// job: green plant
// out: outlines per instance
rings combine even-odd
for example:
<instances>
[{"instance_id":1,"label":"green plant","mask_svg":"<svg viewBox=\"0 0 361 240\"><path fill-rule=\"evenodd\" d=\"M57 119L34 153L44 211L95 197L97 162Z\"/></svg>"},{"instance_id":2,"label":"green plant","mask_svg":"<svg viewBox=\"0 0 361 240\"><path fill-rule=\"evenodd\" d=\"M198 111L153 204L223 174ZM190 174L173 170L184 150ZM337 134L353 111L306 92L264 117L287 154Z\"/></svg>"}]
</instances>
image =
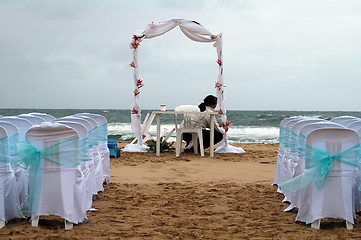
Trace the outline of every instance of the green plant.
<instances>
[{"instance_id":1,"label":"green plant","mask_svg":"<svg viewBox=\"0 0 361 240\"><path fill-rule=\"evenodd\" d=\"M161 137L160 140L160 152L172 152L176 149L173 146L174 142L167 142L163 140L163 137ZM149 146L148 152L156 152L156 147L157 141L153 140L152 140L147 141L148 148Z\"/></svg>"}]
</instances>

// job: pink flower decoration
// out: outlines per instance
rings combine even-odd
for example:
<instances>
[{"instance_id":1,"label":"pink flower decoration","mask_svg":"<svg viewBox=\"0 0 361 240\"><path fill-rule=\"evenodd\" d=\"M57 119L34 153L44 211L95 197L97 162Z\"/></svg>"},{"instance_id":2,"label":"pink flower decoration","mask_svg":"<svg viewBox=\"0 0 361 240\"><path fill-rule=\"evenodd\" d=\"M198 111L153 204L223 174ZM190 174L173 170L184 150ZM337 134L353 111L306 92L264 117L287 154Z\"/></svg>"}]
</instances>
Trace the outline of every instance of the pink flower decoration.
<instances>
[{"instance_id":1,"label":"pink flower decoration","mask_svg":"<svg viewBox=\"0 0 361 240\"><path fill-rule=\"evenodd\" d=\"M219 66L222 66L222 60L220 59L218 59L217 62Z\"/></svg>"},{"instance_id":2,"label":"pink flower decoration","mask_svg":"<svg viewBox=\"0 0 361 240\"><path fill-rule=\"evenodd\" d=\"M129 64L130 66L131 67L135 68L135 65L133 61Z\"/></svg>"},{"instance_id":3,"label":"pink flower decoration","mask_svg":"<svg viewBox=\"0 0 361 240\"><path fill-rule=\"evenodd\" d=\"M218 111L218 115L219 114L223 115L223 111L221 109Z\"/></svg>"},{"instance_id":4,"label":"pink flower decoration","mask_svg":"<svg viewBox=\"0 0 361 240\"><path fill-rule=\"evenodd\" d=\"M138 114L138 112L134 107L131 111L131 114Z\"/></svg>"},{"instance_id":5,"label":"pink flower decoration","mask_svg":"<svg viewBox=\"0 0 361 240\"><path fill-rule=\"evenodd\" d=\"M131 43L132 47L135 49L137 49L140 44L138 44L140 43L135 41Z\"/></svg>"},{"instance_id":6,"label":"pink flower decoration","mask_svg":"<svg viewBox=\"0 0 361 240\"><path fill-rule=\"evenodd\" d=\"M140 88L145 85L143 83L142 84L143 80L139 79L137 81L137 87Z\"/></svg>"},{"instance_id":7,"label":"pink flower decoration","mask_svg":"<svg viewBox=\"0 0 361 240\"><path fill-rule=\"evenodd\" d=\"M215 87L216 88L218 88L222 86L223 85L218 82L216 82Z\"/></svg>"},{"instance_id":8,"label":"pink flower decoration","mask_svg":"<svg viewBox=\"0 0 361 240\"><path fill-rule=\"evenodd\" d=\"M139 38L135 35L133 35L133 39L136 41L138 41Z\"/></svg>"},{"instance_id":9,"label":"pink flower decoration","mask_svg":"<svg viewBox=\"0 0 361 240\"><path fill-rule=\"evenodd\" d=\"M218 37L215 35L211 35L211 39L214 40Z\"/></svg>"},{"instance_id":10,"label":"pink flower decoration","mask_svg":"<svg viewBox=\"0 0 361 240\"><path fill-rule=\"evenodd\" d=\"M229 121L226 121L225 125L226 123L226 126L231 126L233 124Z\"/></svg>"}]
</instances>

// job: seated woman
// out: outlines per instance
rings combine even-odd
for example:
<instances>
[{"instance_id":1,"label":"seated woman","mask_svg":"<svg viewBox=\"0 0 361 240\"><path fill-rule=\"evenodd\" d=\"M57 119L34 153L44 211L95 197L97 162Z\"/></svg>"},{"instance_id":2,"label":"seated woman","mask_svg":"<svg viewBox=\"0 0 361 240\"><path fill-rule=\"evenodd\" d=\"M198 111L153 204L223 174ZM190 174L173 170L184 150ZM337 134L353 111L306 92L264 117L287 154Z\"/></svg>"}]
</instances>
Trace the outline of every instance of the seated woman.
<instances>
[{"instance_id":1,"label":"seated woman","mask_svg":"<svg viewBox=\"0 0 361 240\"><path fill-rule=\"evenodd\" d=\"M210 118L213 117L214 119L214 143L216 144L220 142L223 138L226 131L228 131L228 126L224 126L223 122L218 124L214 115L205 114L200 116L199 120L197 115L192 115L192 122L198 127L202 128L203 140L203 144L204 150L210 146ZM199 106L201 112L213 112L217 105L217 97L212 95L208 95ZM186 141L186 146L184 150L186 152L194 152L193 146L192 135L191 133L183 133L183 140Z\"/></svg>"}]
</instances>

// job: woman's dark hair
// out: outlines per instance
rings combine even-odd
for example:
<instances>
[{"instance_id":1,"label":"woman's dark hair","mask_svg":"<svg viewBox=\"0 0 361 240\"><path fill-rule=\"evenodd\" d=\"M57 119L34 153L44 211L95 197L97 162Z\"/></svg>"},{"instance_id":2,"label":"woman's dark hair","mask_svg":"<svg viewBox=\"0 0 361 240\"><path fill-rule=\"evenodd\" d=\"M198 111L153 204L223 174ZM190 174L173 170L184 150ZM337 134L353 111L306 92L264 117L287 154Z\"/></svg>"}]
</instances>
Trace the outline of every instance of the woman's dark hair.
<instances>
[{"instance_id":1,"label":"woman's dark hair","mask_svg":"<svg viewBox=\"0 0 361 240\"><path fill-rule=\"evenodd\" d=\"M207 95L209 96L205 97L202 103L197 106L199 107L201 112L204 112L206 110L206 106L211 106L217 104L217 97L216 97L212 95Z\"/></svg>"}]
</instances>

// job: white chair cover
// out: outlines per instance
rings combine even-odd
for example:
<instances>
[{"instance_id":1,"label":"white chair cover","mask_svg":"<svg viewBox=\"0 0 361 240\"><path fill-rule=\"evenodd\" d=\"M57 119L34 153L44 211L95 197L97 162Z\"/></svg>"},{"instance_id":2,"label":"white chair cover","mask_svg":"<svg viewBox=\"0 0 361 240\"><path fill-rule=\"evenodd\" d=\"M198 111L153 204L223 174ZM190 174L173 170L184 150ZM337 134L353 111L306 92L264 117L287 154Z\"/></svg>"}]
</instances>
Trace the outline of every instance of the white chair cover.
<instances>
[{"instance_id":1,"label":"white chair cover","mask_svg":"<svg viewBox=\"0 0 361 240\"><path fill-rule=\"evenodd\" d=\"M341 124L343 121L351 119L357 119L356 117L352 116L348 116L344 115L346 116L339 116L332 119L329 121L336 123Z\"/></svg>"},{"instance_id":2,"label":"white chair cover","mask_svg":"<svg viewBox=\"0 0 361 240\"><path fill-rule=\"evenodd\" d=\"M98 143L99 151L102 163L103 178L107 185L110 181L110 159L109 150L107 145L108 135L108 124L107 119L103 116L98 114L88 113L80 113L73 116L78 116L80 115L89 117L93 119L97 122L98 132Z\"/></svg>"},{"instance_id":3,"label":"white chair cover","mask_svg":"<svg viewBox=\"0 0 361 240\"><path fill-rule=\"evenodd\" d=\"M339 123L347 128L352 124L352 123L360 121L361 119L357 118L353 119L344 120L343 122Z\"/></svg>"},{"instance_id":4,"label":"white chair cover","mask_svg":"<svg viewBox=\"0 0 361 240\"><path fill-rule=\"evenodd\" d=\"M55 120L55 117L51 115L45 113L41 113L31 112L33 113L28 113L31 115L43 118L44 120L48 122L53 122L51 121Z\"/></svg>"},{"instance_id":5,"label":"white chair cover","mask_svg":"<svg viewBox=\"0 0 361 240\"><path fill-rule=\"evenodd\" d=\"M86 182L86 197L85 199L86 201L83 206L85 207L84 211L86 211L92 208L92 197L93 197L90 179L89 180L90 175L90 171L89 166L87 163L89 160L89 153L88 132L85 126L81 124L76 122L66 121L57 121L58 123L63 124L76 130L79 136L80 143L80 147L81 169L82 172L84 177L84 181Z\"/></svg>"},{"instance_id":6,"label":"white chair cover","mask_svg":"<svg viewBox=\"0 0 361 240\"><path fill-rule=\"evenodd\" d=\"M307 170L301 175L287 183L281 183L281 187L286 191L296 191L303 188L302 196L299 202L299 208L296 221L306 222L306 224L312 223L322 218L341 218L353 224L355 215L354 197L353 193L355 185L356 171L360 148L360 139L358 135L355 131L349 129L333 128L323 128L311 132L307 137L306 143L307 147L306 152L306 165Z\"/></svg>"},{"instance_id":7,"label":"white chair cover","mask_svg":"<svg viewBox=\"0 0 361 240\"><path fill-rule=\"evenodd\" d=\"M20 205L15 176L15 172L11 169L10 160L10 151L8 137L6 130L0 125L0 228L4 226L6 221L16 218L25 218L20 211Z\"/></svg>"},{"instance_id":8,"label":"white chair cover","mask_svg":"<svg viewBox=\"0 0 361 240\"><path fill-rule=\"evenodd\" d=\"M285 142L286 126L289 121L293 121L292 120L301 118L301 116L292 116L294 117L289 117L282 120L279 127L280 128L279 135L279 149L278 154L277 163L274 180L274 184L278 185L281 181L283 172L281 171L281 167L278 166L283 163L282 162L282 161L284 153ZM278 191L280 191L279 188Z\"/></svg>"},{"instance_id":9,"label":"white chair cover","mask_svg":"<svg viewBox=\"0 0 361 240\"><path fill-rule=\"evenodd\" d=\"M15 159L18 155L15 151L15 145L20 142L23 142L25 139L25 135L28 130L32 125L30 121L23 118L17 117L5 117L1 119L1 121L5 121L11 123L16 126L16 127L18 131L18 136L13 138L10 142L10 149L14 149L11 153L11 159ZM29 192L28 171L13 164L12 163L12 168L15 172L16 180L18 188L19 196L20 203L22 203L25 199Z\"/></svg>"},{"instance_id":10,"label":"white chair cover","mask_svg":"<svg viewBox=\"0 0 361 240\"><path fill-rule=\"evenodd\" d=\"M318 122L313 122L305 125L299 130L298 149L298 153L297 151L298 157L297 163L294 167L293 172L293 178L298 176L305 172L305 161L306 141L307 137L312 131L324 128L339 128L343 129L344 127L342 125L328 121L320 121ZM301 191L293 192L287 192L286 194L288 197L288 201L290 202L290 206L284 210L287 211L299 206L299 200L303 190L299 190ZM287 180L285 181L289 180L291 179L285 179Z\"/></svg>"},{"instance_id":11,"label":"white chair cover","mask_svg":"<svg viewBox=\"0 0 361 240\"><path fill-rule=\"evenodd\" d=\"M355 200L355 207L357 212L361 212L361 155L360 153L359 164L357 171L356 181ZM354 122L348 127L351 129L357 132L360 138L361 136L361 121L356 121L358 122Z\"/></svg>"},{"instance_id":12,"label":"white chair cover","mask_svg":"<svg viewBox=\"0 0 361 240\"><path fill-rule=\"evenodd\" d=\"M32 125L39 125L43 122L45 122L45 120L41 117L35 116L28 114L21 114L17 116L17 117L25 119L32 123Z\"/></svg>"},{"instance_id":13,"label":"white chair cover","mask_svg":"<svg viewBox=\"0 0 361 240\"><path fill-rule=\"evenodd\" d=\"M285 178L285 180L290 179L294 177L298 174L296 170L298 166L299 162L300 136L300 130L305 126L312 123L315 123L325 121L321 119L307 118L300 118L302 119L298 121L293 123L288 127L291 127L291 136L292 134L290 145L290 150L288 162L288 171L286 171L290 174L289 176ZM293 209L295 207L294 204L295 201L293 201L294 197L292 196L296 193L290 192L284 192L285 198L290 204L284 211L288 211ZM282 190L278 188L278 192L282 192Z\"/></svg>"},{"instance_id":14,"label":"white chair cover","mask_svg":"<svg viewBox=\"0 0 361 240\"><path fill-rule=\"evenodd\" d=\"M93 154L94 168L95 177L96 181L96 192L103 191L104 191L103 184L103 178L102 163L100 154L99 150L98 133L98 129L96 121L90 117L79 115L79 118L87 120L91 125L92 129L89 134L89 138L90 146L89 146L92 150Z\"/></svg>"},{"instance_id":15,"label":"white chair cover","mask_svg":"<svg viewBox=\"0 0 361 240\"><path fill-rule=\"evenodd\" d=\"M289 180L293 174L292 171L290 162L292 138L293 137L292 130L292 126L296 123L300 121L306 119L303 117L296 116L296 117L289 118L282 121L281 120L280 129L280 135L282 135L282 137L280 137L280 148L279 153L280 151L279 157L276 168L275 179L278 183ZM289 201L289 199L287 199L287 195L285 195L285 199L282 201ZM279 187L277 191L283 193L283 192Z\"/></svg>"},{"instance_id":16,"label":"white chair cover","mask_svg":"<svg viewBox=\"0 0 361 240\"><path fill-rule=\"evenodd\" d=\"M59 216L72 223L76 224L86 219L86 214L84 206L86 193L85 182L80 167L80 143L78 133L73 129L61 124L55 123L45 122L38 126L32 127L26 134L27 141L19 146L19 151L24 160L22 163L30 167L30 193L28 199L23 205L23 210L28 210L32 221L35 218L42 215L54 215Z\"/></svg>"},{"instance_id":17,"label":"white chair cover","mask_svg":"<svg viewBox=\"0 0 361 240\"><path fill-rule=\"evenodd\" d=\"M358 121L354 122L353 122L347 127L350 129L354 129L352 130L358 131L361 127L361 120Z\"/></svg>"},{"instance_id":18,"label":"white chair cover","mask_svg":"<svg viewBox=\"0 0 361 240\"><path fill-rule=\"evenodd\" d=\"M97 188L96 177L94 161L93 146L92 142L93 140L93 136L91 130L92 130L92 126L88 120L82 118L78 118L67 116L69 117L60 118L53 121L65 121L76 122L81 124L86 127L86 128L88 132L88 161L86 162L82 162L82 165L86 168L84 169L89 169L89 182L92 195L96 195L98 191Z\"/></svg>"}]
</instances>

